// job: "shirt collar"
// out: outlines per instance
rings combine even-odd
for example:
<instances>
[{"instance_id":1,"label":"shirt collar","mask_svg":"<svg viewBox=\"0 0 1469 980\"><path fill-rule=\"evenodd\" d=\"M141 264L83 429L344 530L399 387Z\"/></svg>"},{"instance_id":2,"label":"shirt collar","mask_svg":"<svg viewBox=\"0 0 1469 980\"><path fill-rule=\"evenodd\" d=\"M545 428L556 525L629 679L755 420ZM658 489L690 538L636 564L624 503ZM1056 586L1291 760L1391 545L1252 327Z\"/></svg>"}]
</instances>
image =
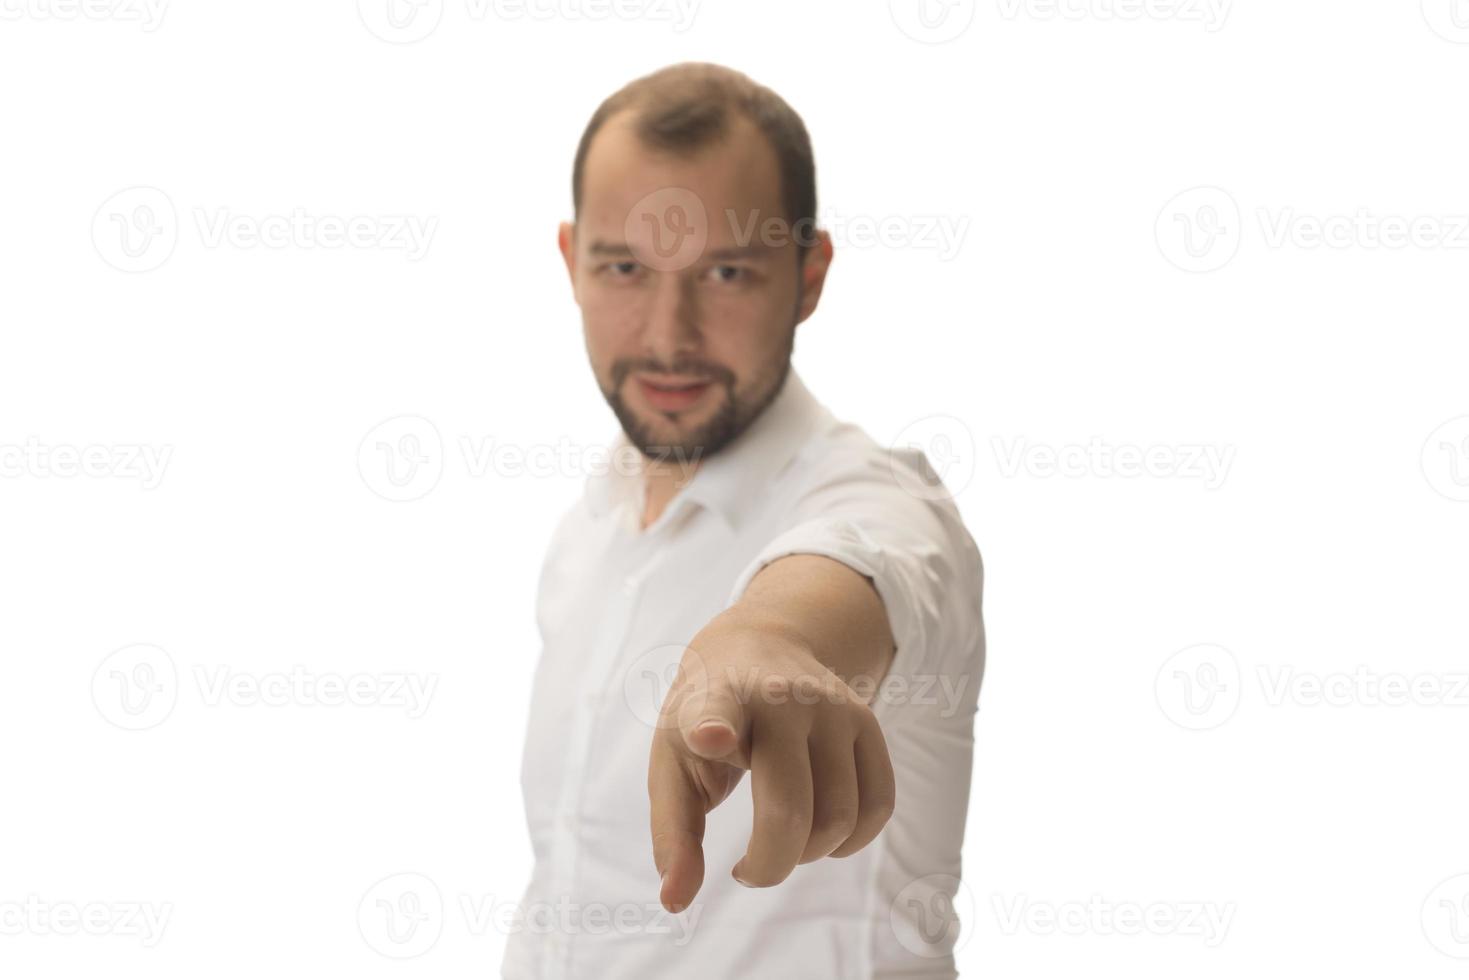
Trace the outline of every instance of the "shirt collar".
<instances>
[{"instance_id":1,"label":"shirt collar","mask_svg":"<svg viewBox=\"0 0 1469 980\"><path fill-rule=\"evenodd\" d=\"M813 396L792 365L776 397L741 434L715 454L700 461L691 481L670 500L668 509L698 505L711 511L733 531L737 531L753 506L759 502L761 491L832 418L830 412ZM593 516L600 518L619 506L631 506L639 516L643 505L642 456L634 450L625 433L620 430L610 446L607 470L589 476L586 483L586 499Z\"/></svg>"}]
</instances>

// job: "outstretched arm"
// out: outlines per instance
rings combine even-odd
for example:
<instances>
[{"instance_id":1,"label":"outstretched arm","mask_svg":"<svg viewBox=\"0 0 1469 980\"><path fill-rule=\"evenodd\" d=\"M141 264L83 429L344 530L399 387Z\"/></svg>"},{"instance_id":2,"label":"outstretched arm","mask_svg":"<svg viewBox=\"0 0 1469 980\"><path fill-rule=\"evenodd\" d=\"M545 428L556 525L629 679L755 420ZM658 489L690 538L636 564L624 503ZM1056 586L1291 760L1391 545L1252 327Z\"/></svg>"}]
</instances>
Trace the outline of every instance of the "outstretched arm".
<instances>
[{"instance_id":1,"label":"outstretched arm","mask_svg":"<svg viewBox=\"0 0 1469 980\"><path fill-rule=\"evenodd\" d=\"M702 847L706 814L730 795L745 770L751 771L755 823L747 852L731 871L738 881L756 888L778 884L800 863L855 853L874 839L892 814L896 788L885 740L868 703L892 662L896 644L887 613L871 580L842 562L816 554L792 554L770 562L752 578L738 601L708 623L691 642L681 660L678 679L663 706L650 755L649 786L654 863L662 879L660 901L673 912L689 906L705 877Z\"/></svg>"}]
</instances>

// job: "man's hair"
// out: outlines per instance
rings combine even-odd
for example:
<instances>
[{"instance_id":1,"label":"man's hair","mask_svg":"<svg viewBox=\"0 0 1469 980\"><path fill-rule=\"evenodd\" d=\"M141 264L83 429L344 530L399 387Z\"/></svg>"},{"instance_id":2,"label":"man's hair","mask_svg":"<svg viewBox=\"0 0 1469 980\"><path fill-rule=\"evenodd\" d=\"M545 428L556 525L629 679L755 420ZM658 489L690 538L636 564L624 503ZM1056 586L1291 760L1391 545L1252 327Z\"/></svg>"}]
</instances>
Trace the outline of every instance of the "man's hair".
<instances>
[{"instance_id":1,"label":"man's hair","mask_svg":"<svg viewBox=\"0 0 1469 980\"><path fill-rule=\"evenodd\" d=\"M732 68L710 63L688 62L673 65L632 81L604 101L593 114L578 144L572 176L574 213L580 215L584 166L593 138L610 117L625 109L633 110L636 135L647 146L677 154L690 154L720 139L728 130L731 114L736 112L753 122L771 144L777 158L785 216L799 244L810 245L815 227L816 211L815 165L809 137L802 119L779 95Z\"/></svg>"}]
</instances>

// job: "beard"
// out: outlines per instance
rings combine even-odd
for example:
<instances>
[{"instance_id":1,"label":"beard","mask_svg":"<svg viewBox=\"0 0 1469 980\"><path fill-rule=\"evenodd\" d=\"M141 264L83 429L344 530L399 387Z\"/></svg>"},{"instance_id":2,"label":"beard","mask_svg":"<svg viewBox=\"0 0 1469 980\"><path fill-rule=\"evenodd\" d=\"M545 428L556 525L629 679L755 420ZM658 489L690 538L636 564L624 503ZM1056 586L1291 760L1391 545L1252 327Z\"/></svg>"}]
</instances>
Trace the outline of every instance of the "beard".
<instances>
[{"instance_id":1,"label":"beard","mask_svg":"<svg viewBox=\"0 0 1469 980\"><path fill-rule=\"evenodd\" d=\"M663 460L672 457L681 461L693 461L713 456L742 434L764 411L782 389L790 368L794 329L781 356L742 393L735 374L720 365L688 359L666 366L649 359L632 358L619 360L613 364L611 390L602 393L629 441L645 458ZM661 427L628 404L622 393L626 379L635 371L698 376L709 379L709 393L722 389L723 393L719 407L711 417L686 433L671 435L665 430L677 424L678 413L653 412L665 421Z\"/></svg>"}]
</instances>

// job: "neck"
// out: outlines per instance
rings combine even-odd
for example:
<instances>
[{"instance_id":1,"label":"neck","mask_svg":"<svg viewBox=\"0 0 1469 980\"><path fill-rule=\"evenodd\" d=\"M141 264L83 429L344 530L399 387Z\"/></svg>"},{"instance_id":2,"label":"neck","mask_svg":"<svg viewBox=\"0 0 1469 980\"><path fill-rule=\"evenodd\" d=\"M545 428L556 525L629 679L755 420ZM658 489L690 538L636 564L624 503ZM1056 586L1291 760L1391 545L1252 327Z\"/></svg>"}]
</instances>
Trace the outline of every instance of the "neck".
<instances>
[{"instance_id":1,"label":"neck","mask_svg":"<svg viewBox=\"0 0 1469 980\"><path fill-rule=\"evenodd\" d=\"M645 492L645 503L641 520L641 528L645 529L656 521L673 498L692 478L699 464L699 460L664 460L660 461L644 460L643 477Z\"/></svg>"}]
</instances>

